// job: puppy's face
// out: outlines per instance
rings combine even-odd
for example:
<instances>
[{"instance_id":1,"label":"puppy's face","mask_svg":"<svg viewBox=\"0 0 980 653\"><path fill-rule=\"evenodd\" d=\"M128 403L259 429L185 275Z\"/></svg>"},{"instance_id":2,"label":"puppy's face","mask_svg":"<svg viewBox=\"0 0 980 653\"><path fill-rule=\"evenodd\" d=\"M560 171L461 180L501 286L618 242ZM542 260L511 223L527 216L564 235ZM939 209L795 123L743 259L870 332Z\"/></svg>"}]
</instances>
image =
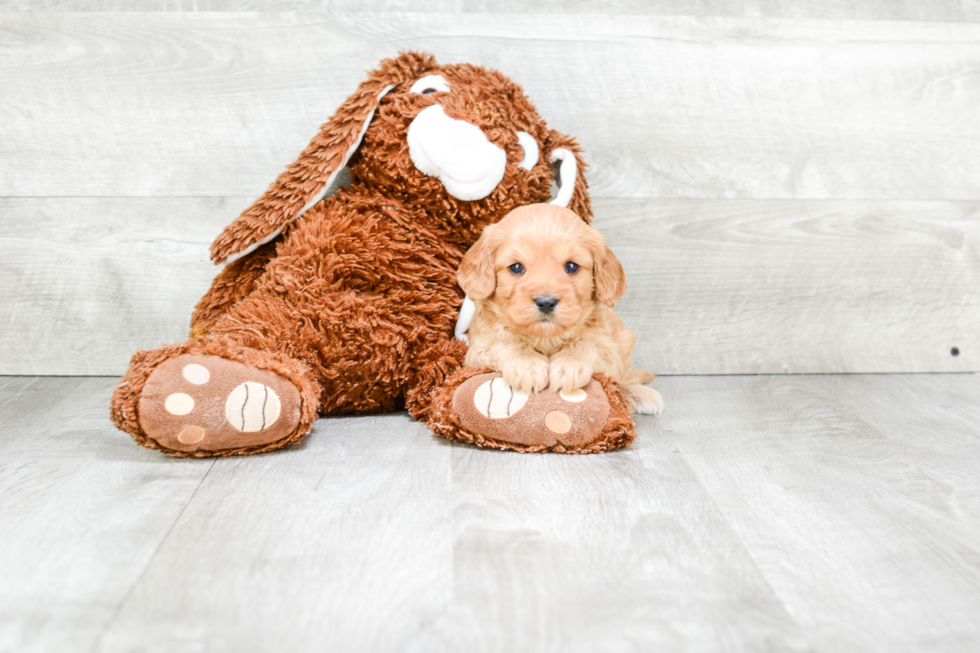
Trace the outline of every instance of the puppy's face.
<instances>
[{"instance_id":1,"label":"puppy's face","mask_svg":"<svg viewBox=\"0 0 980 653\"><path fill-rule=\"evenodd\" d=\"M592 312L596 300L612 307L626 289L623 267L605 244L601 234L590 227L571 211L555 206L539 204L518 208L496 224L488 226L479 240L464 257L458 276L460 285L473 300L490 300L506 326L537 338L561 337L584 323Z\"/></svg>"}]
</instances>

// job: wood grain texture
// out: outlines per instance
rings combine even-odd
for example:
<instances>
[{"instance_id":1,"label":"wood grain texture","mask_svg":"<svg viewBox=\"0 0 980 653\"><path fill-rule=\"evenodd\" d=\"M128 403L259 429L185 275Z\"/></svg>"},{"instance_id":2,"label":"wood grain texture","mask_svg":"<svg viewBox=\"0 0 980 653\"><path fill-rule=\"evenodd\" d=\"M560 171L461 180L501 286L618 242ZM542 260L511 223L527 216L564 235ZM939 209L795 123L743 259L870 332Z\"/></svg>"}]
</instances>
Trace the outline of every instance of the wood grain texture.
<instances>
[{"instance_id":1,"label":"wood grain texture","mask_svg":"<svg viewBox=\"0 0 980 653\"><path fill-rule=\"evenodd\" d=\"M318 14L309 12L7 13L0 22L0 85L6 90L0 110L0 196L258 196L379 59L406 48L431 50L444 62L469 61L500 69L522 84L552 127L576 136L585 147L595 197L980 199L980 149L967 145L980 140L975 108L980 102L980 79L971 73L980 63L980 24L950 23L666 16L528 15L441 13Z\"/></svg>"},{"instance_id":2,"label":"wood grain texture","mask_svg":"<svg viewBox=\"0 0 980 653\"><path fill-rule=\"evenodd\" d=\"M212 461L176 460L139 448L111 426L104 412L113 379L0 377L0 574L0 651L427 651L781 651L852 652L973 651L980 645L980 485L980 375L822 375L818 376L660 377L654 383L668 402L665 415L638 417L638 440L627 450L595 456L525 455L479 450L438 440L404 415L321 419L305 443L273 454Z\"/></svg>"},{"instance_id":3,"label":"wood grain texture","mask_svg":"<svg viewBox=\"0 0 980 653\"><path fill-rule=\"evenodd\" d=\"M745 550L654 418L638 422L639 439L629 449L595 456L575 456L499 454L459 445L453 449L453 600L445 612L411 644L410 651L714 651L809 651L814 650L792 616L785 611L753 564L751 551Z\"/></svg>"},{"instance_id":4,"label":"wood grain texture","mask_svg":"<svg viewBox=\"0 0 980 653\"><path fill-rule=\"evenodd\" d=\"M801 0L635 0L568 0L558 3L547 0L360 0L355 7L343 0L0 0L0 11L26 12L51 11L63 12L152 11L265 11L422 12L520 14L530 13L725 16L764 18L800 18L890 20L980 21L980 4L973 0L934 0L927 2L912 0L877 0L858 3L835 1Z\"/></svg>"},{"instance_id":5,"label":"wood grain texture","mask_svg":"<svg viewBox=\"0 0 980 653\"><path fill-rule=\"evenodd\" d=\"M209 260L207 248L213 237L251 202L247 199L98 198L20 199L0 199L0 322L4 327L0 341L0 374L122 374L135 351L187 339L191 312L218 270Z\"/></svg>"},{"instance_id":6,"label":"wood grain texture","mask_svg":"<svg viewBox=\"0 0 980 653\"><path fill-rule=\"evenodd\" d=\"M320 419L304 444L267 456L220 460L162 546L118 616L100 640L100 651L129 651L146 646L152 650L269 651L399 651L452 604L452 567L450 446L404 414L377 417Z\"/></svg>"},{"instance_id":7,"label":"wood grain texture","mask_svg":"<svg viewBox=\"0 0 980 653\"><path fill-rule=\"evenodd\" d=\"M137 447L126 434L114 430L108 422L107 405L115 379L43 378L0 378L0 557L0 651L66 651L89 650L103 628L110 623L212 465L212 461L175 461Z\"/></svg>"},{"instance_id":8,"label":"wood grain texture","mask_svg":"<svg viewBox=\"0 0 980 653\"><path fill-rule=\"evenodd\" d=\"M617 200L598 203L596 222L625 266L630 289L615 310L639 337L634 361L651 371L670 374L795 373L977 371L980 364L980 204L938 202Z\"/></svg>"},{"instance_id":9,"label":"wood grain texture","mask_svg":"<svg viewBox=\"0 0 980 653\"><path fill-rule=\"evenodd\" d=\"M980 482L975 472L980 450L980 376L968 376L687 378L664 380L664 396L671 411L666 430L777 595L818 651L973 651L980 642L980 546L978 542Z\"/></svg>"},{"instance_id":10,"label":"wood grain texture","mask_svg":"<svg viewBox=\"0 0 980 653\"><path fill-rule=\"evenodd\" d=\"M625 266L630 288L615 310L638 335L635 363L661 374L783 373L972 371L980 369L980 221L976 202L910 202L706 200L599 200L595 202L596 222ZM252 198L0 198L0 355L0 374L122 374L134 350L185 340L191 310L218 270L207 261L207 244Z\"/></svg>"}]
</instances>

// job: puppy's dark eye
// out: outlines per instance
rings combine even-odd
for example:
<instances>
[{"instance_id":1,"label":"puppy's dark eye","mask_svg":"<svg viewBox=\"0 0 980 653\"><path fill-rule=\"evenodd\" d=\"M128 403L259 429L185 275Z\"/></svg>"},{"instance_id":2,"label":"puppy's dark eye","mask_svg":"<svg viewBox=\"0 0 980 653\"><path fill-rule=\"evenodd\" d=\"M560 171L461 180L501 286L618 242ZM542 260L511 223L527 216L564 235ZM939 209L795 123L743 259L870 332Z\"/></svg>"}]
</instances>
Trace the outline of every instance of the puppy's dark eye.
<instances>
[{"instance_id":1,"label":"puppy's dark eye","mask_svg":"<svg viewBox=\"0 0 980 653\"><path fill-rule=\"evenodd\" d=\"M426 89L422 91L422 94L430 95L435 93L436 91L437 93L436 89L432 88L426 88Z\"/></svg>"},{"instance_id":2,"label":"puppy's dark eye","mask_svg":"<svg viewBox=\"0 0 980 653\"><path fill-rule=\"evenodd\" d=\"M508 269L514 274L518 275L524 273L524 266L520 263L515 263L510 265Z\"/></svg>"},{"instance_id":3,"label":"puppy's dark eye","mask_svg":"<svg viewBox=\"0 0 980 653\"><path fill-rule=\"evenodd\" d=\"M568 274L573 274L579 270L580 266L574 262L570 261L565 264L564 271Z\"/></svg>"}]
</instances>

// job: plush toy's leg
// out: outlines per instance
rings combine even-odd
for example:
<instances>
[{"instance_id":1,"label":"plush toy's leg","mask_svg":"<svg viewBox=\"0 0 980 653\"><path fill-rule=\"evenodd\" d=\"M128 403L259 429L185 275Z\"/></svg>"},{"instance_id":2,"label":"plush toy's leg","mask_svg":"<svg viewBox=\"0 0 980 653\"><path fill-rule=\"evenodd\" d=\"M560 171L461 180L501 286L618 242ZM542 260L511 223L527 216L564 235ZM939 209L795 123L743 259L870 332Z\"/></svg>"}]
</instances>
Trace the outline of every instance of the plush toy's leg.
<instances>
[{"instance_id":1,"label":"plush toy's leg","mask_svg":"<svg viewBox=\"0 0 980 653\"><path fill-rule=\"evenodd\" d=\"M463 365L467 350L467 344L454 338L439 343L426 349L418 356L414 358L409 374L406 390L405 407L414 419L425 422L429 421L434 395L444 387L448 378L454 375Z\"/></svg>"},{"instance_id":2,"label":"plush toy's leg","mask_svg":"<svg viewBox=\"0 0 980 653\"><path fill-rule=\"evenodd\" d=\"M260 247L251 254L227 266L217 275L208 291L197 304L191 318L191 337L200 337L211 331L215 324L241 300L248 296L253 291L271 259L275 256L278 239Z\"/></svg>"},{"instance_id":3,"label":"plush toy's leg","mask_svg":"<svg viewBox=\"0 0 980 653\"><path fill-rule=\"evenodd\" d=\"M143 446L179 456L221 456L269 451L297 441L308 433L315 419L319 387L304 364L281 354L244 347L225 337L195 339L134 355L127 373L117 387L112 400L111 415L115 424Z\"/></svg>"},{"instance_id":4,"label":"plush toy's leg","mask_svg":"<svg viewBox=\"0 0 980 653\"><path fill-rule=\"evenodd\" d=\"M566 396L548 390L531 397L512 389L497 372L463 368L454 373L433 393L427 416L430 428L438 435L489 448L508 449L526 452L596 453L626 446L636 437L629 403L614 380L606 375L597 375L584 389Z\"/></svg>"}]
</instances>

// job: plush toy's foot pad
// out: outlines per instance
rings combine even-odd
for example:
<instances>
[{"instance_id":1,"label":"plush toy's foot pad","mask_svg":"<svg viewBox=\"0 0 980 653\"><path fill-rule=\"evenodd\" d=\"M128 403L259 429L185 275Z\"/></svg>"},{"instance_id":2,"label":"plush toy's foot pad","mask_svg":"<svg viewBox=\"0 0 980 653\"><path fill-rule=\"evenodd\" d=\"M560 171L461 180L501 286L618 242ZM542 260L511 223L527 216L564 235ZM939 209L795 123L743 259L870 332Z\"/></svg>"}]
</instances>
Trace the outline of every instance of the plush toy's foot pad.
<instances>
[{"instance_id":1,"label":"plush toy's foot pad","mask_svg":"<svg viewBox=\"0 0 980 653\"><path fill-rule=\"evenodd\" d=\"M599 437L607 423L610 412L610 403L600 383L594 379L582 389L568 395L547 390L531 397L510 387L498 373L490 373L472 377L457 388L453 396L453 407L463 428L489 440L508 444L515 448L531 451L575 451L584 448Z\"/></svg>"},{"instance_id":2,"label":"plush toy's foot pad","mask_svg":"<svg viewBox=\"0 0 980 653\"><path fill-rule=\"evenodd\" d=\"M212 355L184 354L163 362L150 375L141 393L139 404L140 425L146 435L167 449L183 452L216 451L254 447L273 443L289 437L296 431L301 418L300 393L292 383L273 372Z\"/></svg>"}]
</instances>

